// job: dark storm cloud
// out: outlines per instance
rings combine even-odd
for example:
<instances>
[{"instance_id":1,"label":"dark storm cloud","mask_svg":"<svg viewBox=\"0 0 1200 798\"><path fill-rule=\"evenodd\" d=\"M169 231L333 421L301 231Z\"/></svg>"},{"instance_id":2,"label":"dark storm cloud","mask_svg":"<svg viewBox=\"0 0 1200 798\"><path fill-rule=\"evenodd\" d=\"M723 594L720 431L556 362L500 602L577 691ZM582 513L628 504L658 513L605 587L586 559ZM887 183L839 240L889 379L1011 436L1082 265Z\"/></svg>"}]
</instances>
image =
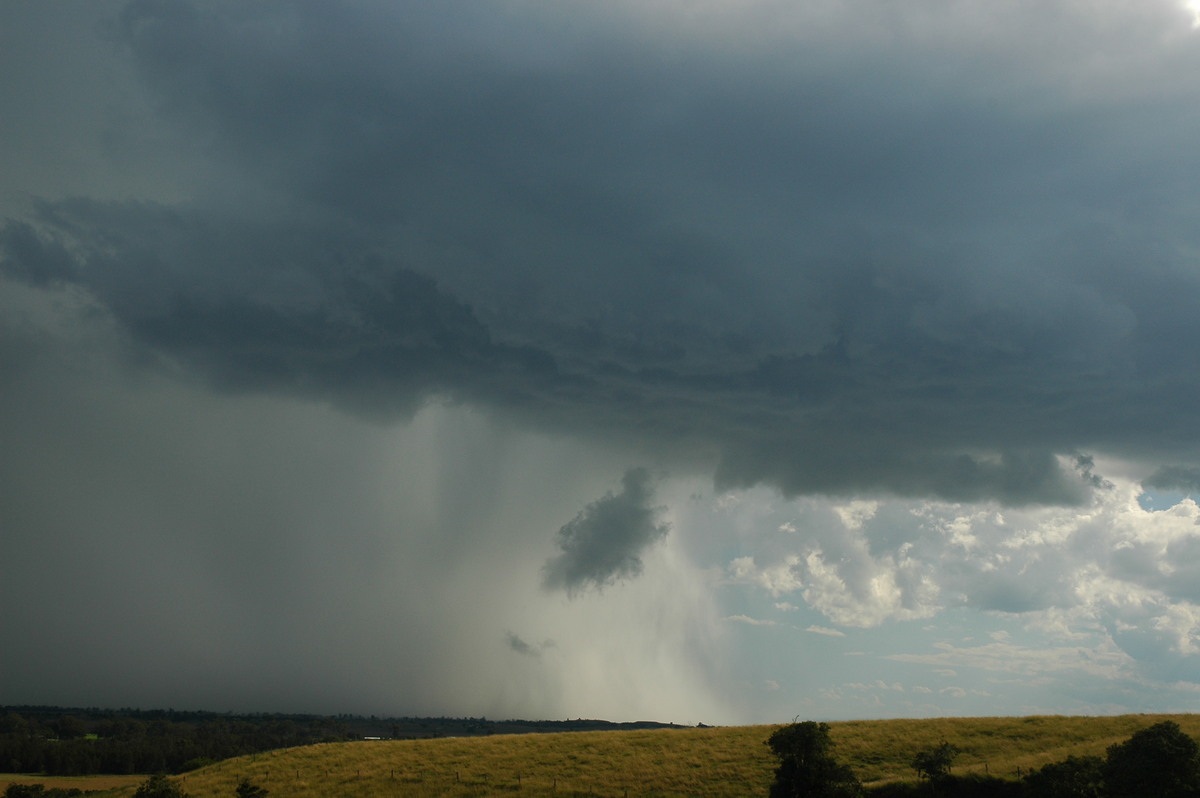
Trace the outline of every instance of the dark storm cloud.
<instances>
[{"instance_id":1,"label":"dark storm cloud","mask_svg":"<svg viewBox=\"0 0 1200 798\"><path fill-rule=\"evenodd\" d=\"M539 653L535 648L515 634L510 632L506 634L508 647L517 653L528 656L537 656Z\"/></svg>"},{"instance_id":2,"label":"dark storm cloud","mask_svg":"<svg viewBox=\"0 0 1200 798\"><path fill-rule=\"evenodd\" d=\"M532 644L510 631L506 633L506 642L508 647L513 651L524 656L536 658L540 657L545 649L554 648L556 644L551 640L546 640L539 644Z\"/></svg>"},{"instance_id":3,"label":"dark storm cloud","mask_svg":"<svg viewBox=\"0 0 1200 798\"><path fill-rule=\"evenodd\" d=\"M1141 482L1143 486L1163 490L1176 490L1186 492L1200 492L1200 468L1180 466L1163 466Z\"/></svg>"},{"instance_id":4,"label":"dark storm cloud","mask_svg":"<svg viewBox=\"0 0 1200 798\"><path fill-rule=\"evenodd\" d=\"M544 586L549 589L562 589L570 593L591 587L600 588L618 581L639 575L643 567L640 554L667 534L669 526L658 521L659 508L653 506L654 492L653 481L647 469L637 468L626 472L622 479L622 491L617 494L610 493L590 504L556 534L561 553L547 561L544 567Z\"/></svg>"},{"instance_id":5,"label":"dark storm cloud","mask_svg":"<svg viewBox=\"0 0 1200 798\"><path fill-rule=\"evenodd\" d=\"M43 209L42 221L71 231L74 247L85 254L75 259L57 238L40 238L27 223L12 223L0 231L0 269L37 285L63 281L84 285L111 310L138 343L200 369L218 386L236 390L268 390L330 400L356 412L385 417L410 413L424 397L441 391L469 397L481 389L496 402L508 391L524 392L536 386L540 372L553 369L549 359L530 349L496 344L467 305L441 291L432 278L404 268L372 269L370 258L337 251L341 242L291 229L253 227L228 219L195 219L167 209L76 200ZM215 247L205 237L216 229L222 242Z\"/></svg>"},{"instance_id":6,"label":"dark storm cloud","mask_svg":"<svg viewBox=\"0 0 1200 798\"><path fill-rule=\"evenodd\" d=\"M789 494L873 492L1014 504L1083 502L1098 484L1088 467L1060 465L1092 451L1190 466L1198 460L1197 374L1172 354L1200 348L1196 227L1188 211L1200 171L1195 148L1198 50L1181 10L1153 2L1093 15L1081 5L991 19L983 3L949 19L924 2L871 18L766 2L737 13L710 8L687 24L669 24L632 6L585 10L549 4L203 4L130 2L107 28L140 73L162 118L210 159L212 179L186 203L50 200L3 232L5 273L37 285L79 284L106 306L136 345L196 369L218 386L315 397L372 417L406 416L433 395L466 400L554 430L640 441L657 453L713 470L720 486L773 485Z\"/></svg>"}]
</instances>

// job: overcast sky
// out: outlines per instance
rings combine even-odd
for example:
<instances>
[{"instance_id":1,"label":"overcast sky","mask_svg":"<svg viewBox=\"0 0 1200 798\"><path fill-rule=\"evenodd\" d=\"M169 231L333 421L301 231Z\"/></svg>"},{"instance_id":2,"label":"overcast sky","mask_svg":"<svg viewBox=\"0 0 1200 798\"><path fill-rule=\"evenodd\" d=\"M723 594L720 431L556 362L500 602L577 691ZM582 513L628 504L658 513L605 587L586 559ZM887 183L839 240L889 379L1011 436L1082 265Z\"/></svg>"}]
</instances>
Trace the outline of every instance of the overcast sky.
<instances>
[{"instance_id":1,"label":"overcast sky","mask_svg":"<svg viewBox=\"0 0 1200 798\"><path fill-rule=\"evenodd\" d=\"M1197 13L1179 0L618 0L592 4L531 0L216 2L6 0L0 13L0 703L730 723L910 716L1200 711L1200 491L1200 36Z\"/></svg>"}]
</instances>

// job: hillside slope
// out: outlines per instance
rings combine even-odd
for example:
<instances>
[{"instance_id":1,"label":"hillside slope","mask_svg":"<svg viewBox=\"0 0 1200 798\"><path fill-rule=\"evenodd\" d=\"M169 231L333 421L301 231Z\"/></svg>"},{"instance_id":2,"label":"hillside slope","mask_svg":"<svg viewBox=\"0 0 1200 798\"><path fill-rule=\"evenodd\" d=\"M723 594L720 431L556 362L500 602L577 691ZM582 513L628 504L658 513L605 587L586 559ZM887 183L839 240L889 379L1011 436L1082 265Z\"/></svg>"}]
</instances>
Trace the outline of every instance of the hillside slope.
<instances>
[{"instance_id":1,"label":"hillside slope","mask_svg":"<svg viewBox=\"0 0 1200 798\"><path fill-rule=\"evenodd\" d=\"M179 777L191 798L233 797L238 781L244 777L268 789L275 798L371 798L375 796L471 796L519 793L523 795L670 796L729 796L766 795L775 765L764 742L775 726L651 730L336 743L300 747L229 760ZM1164 719L1175 720L1185 732L1200 739L1200 715L1131 715L1111 717L963 718L839 722L830 724L837 757L852 766L864 782L914 778L910 763L914 754L948 740L962 750L954 772L983 772L1008 777L1069 755L1103 754L1108 745L1127 739L1133 732ZM107 796L132 796L133 788L107 792Z\"/></svg>"}]
</instances>

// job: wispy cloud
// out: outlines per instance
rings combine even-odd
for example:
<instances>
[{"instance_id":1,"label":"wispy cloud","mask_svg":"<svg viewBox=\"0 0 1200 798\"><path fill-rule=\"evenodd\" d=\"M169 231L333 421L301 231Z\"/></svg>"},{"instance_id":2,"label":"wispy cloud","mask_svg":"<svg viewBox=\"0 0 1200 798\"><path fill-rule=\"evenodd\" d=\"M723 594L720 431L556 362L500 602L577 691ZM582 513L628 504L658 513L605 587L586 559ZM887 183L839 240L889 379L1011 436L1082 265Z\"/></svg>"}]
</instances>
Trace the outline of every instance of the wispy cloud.
<instances>
[{"instance_id":1,"label":"wispy cloud","mask_svg":"<svg viewBox=\"0 0 1200 798\"><path fill-rule=\"evenodd\" d=\"M834 637L845 637L845 634L839 630L827 627L824 627L816 625L811 625L804 630L811 633Z\"/></svg>"},{"instance_id":2,"label":"wispy cloud","mask_svg":"<svg viewBox=\"0 0 1200 798\"><path fill-rule=\"evenodd\" d=\"M764 619L758 619L740 614L728 616L726 620L732 621L738 623L754 626L762 626L769 627L779 625L776 621Z\"/></svg>"},{"instance_id":3,"label":"wispy cloud","mask_svg":"<svg viewBox=\"0 0 1200 798\"><path fill-rule=\"evenodd\" d=\"M1029 648L1006 643L990 643L959 648L949 643L935 644L936 653L922 654L889 654L884 657L893 661L924 664L938 667L938 673L949 675L969 668L1035 677L1047 674L1074 671L1108 679L1129 678L1133 672L1134 660L1111 644L1101 644L1096 650L1077 647Z\"/></svg>"}]
</instances>

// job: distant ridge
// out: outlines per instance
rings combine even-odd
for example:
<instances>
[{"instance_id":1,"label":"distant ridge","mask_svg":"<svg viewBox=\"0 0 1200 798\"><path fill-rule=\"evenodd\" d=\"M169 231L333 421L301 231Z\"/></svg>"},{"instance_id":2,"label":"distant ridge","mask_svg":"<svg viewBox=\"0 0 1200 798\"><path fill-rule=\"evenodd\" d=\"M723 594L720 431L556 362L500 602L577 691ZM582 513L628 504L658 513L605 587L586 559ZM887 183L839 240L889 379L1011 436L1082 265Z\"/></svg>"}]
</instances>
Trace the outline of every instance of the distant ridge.
<instances>
[{"instance_id":1,"label":"distant ridge","mask_svg":"<svg viewBox=\"0 0 1200 798\"><path fill-rule=\"evenodd\" d=\"M338 728L329 730L338 738L364 736L397 739L410 739L447 736L483 736L499 734L680 728L690 728L676 723L644 720L625 722L617 722L600 719L529 720L523 719L488 720L484 717L385 716L348 714L325 715L310 713L249 712L243 713L200 710L75 707L44 705L0 705L0 716L14 715L52 725L68 716L88 727L117 718L126 718L143 721L167 721L172 723L201 724L210 721L260 723L267 721L291 721L310 725L317 721ZM87 733L95 733L95 729L89 728Z\"/></svg>"}]
</instances>

